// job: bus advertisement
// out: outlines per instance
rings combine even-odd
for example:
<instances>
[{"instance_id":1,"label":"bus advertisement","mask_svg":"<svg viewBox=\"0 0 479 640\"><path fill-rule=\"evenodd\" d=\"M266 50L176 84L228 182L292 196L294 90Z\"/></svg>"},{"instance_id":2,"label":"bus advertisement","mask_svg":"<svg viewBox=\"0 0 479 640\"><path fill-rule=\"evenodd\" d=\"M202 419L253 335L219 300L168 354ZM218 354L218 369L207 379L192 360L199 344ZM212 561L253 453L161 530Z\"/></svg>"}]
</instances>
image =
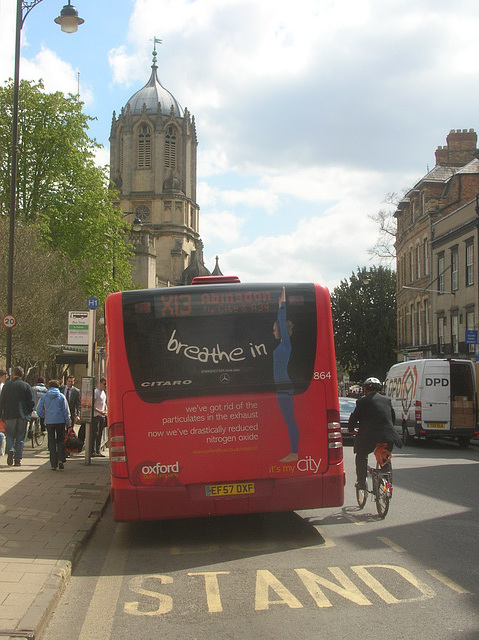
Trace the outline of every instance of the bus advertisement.
<instances>
[{"instance_id":1,"label":"bus advertisement","mask_svg":"<svg viewBox=\"0 0 479 640\"><path fill-rule=\"evenodd\" d=\"M317 284L235 284L203 284L157 289L120 292L109 295L105 305L111 493L115 521L145 520L301 509L343 505L344 475L330 301L327 289Z\"/></svg>"}]
</instances>

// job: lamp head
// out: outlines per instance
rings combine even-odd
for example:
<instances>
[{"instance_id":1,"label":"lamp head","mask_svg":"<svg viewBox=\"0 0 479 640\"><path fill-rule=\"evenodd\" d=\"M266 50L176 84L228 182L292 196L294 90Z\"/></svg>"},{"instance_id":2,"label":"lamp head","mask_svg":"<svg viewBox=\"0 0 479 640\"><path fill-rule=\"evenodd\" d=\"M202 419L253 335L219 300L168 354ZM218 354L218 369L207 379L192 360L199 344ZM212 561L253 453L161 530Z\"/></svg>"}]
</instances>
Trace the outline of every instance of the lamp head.
<instances>
[{"instance_id":1,"label":"lamp head","mask_svg":"<svg viewBox=\"0 0 479 640\"><path fill-rule=\"evenodd\" d=\"M137 232L141 231L142 227L142 222L139 218L137 214L131 226L131 227L133 231Z\"/></svg>"},{"instance_id":2,"label":"lamp head","mask_svg":"<svg viewBox=\"0 0 479 640\"><path fill-rule=\"evenodd\" d=\"M78 26L84 23L83 19L79 17L76 7L71 5L69 0L68 5L64 6L60 14L54 21L55 23L60 25L63 32L69 33L73 33L78 30Z\"/></svg>"}]
</instances>

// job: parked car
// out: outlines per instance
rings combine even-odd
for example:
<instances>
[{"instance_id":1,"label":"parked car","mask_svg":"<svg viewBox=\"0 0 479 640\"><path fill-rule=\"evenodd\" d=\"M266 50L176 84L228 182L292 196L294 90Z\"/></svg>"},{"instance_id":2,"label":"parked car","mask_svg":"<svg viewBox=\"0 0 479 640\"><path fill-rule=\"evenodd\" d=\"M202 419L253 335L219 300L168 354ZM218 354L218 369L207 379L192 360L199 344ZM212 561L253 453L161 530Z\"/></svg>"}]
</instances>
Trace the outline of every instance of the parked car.
<instances>
[{"instance_id":1,"label":"parked car","mask_svg":"<svg viewBox=\"0 0 479 640\"><path fill-rule=\"evenodd\" d=\"M356 399L345 397L339 397L340 420L342 437L343 437L343 441L347 439L352 439L353 435L349 433L348 426L348 422L350 414L352 413L356 406Z\"/></svg>"}]
</instances>

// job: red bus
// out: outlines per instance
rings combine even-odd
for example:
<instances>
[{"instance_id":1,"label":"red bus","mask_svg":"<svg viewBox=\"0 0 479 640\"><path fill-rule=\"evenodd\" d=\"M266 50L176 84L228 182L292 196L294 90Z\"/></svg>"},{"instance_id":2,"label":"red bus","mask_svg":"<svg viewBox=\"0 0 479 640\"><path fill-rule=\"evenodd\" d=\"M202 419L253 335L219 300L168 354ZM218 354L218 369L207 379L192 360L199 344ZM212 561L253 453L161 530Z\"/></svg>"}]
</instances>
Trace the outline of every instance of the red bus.
<instances>
[{"instance_id":1,"label":"red bus","mask_svg":"<svg viewBox=\"0 0 479 640\"><path fill-rule=\"evenodd\" d=\"M317 284L246 284L221 281L168 288L119 292L107 297L105 309L111 487L114 520L130 521L305 509L343 505L344 471L329 290Z\"/></svg>"}]
</instances>

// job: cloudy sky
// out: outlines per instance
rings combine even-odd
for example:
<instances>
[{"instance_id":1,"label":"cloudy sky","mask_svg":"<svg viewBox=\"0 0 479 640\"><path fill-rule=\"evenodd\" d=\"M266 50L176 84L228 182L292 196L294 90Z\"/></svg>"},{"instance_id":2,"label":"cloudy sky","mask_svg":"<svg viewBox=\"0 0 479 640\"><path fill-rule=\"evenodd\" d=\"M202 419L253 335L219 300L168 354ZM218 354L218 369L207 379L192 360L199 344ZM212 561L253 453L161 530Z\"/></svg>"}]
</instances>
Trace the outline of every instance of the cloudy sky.
<instances>
[{"instance_id":1,"label":"cloudy sky","mask_svg":"<svg viewBox=\"0 0 479 640\"><path fill-rule=\"evenodd\" d=\"M78 87L87 112L97 118L90 134L105 146L100 161L107 165L111 118L149 78L154 36L163 40L158 47L159 80L195 116L198 136L198 199L206 265L212 270L217 254L224 274L238 274L243 281L318 281L333 288L360 266L373 265L367 250L376 242L377 228L368 216L386 207L383 199L391 192L401 193L434 166L434 153L451 129L479 129L477 38L479 30L479 4L474 0L214 0L73 0L84 23L75 35L65 35L53 22L65 1L45 0L28 15L22 34L21 77L44 80L47 89L77 93ZM3 44L0 62L0 80L13 76L15 0L0 0L0 40Z\"/></svg>"}]
</instances>

